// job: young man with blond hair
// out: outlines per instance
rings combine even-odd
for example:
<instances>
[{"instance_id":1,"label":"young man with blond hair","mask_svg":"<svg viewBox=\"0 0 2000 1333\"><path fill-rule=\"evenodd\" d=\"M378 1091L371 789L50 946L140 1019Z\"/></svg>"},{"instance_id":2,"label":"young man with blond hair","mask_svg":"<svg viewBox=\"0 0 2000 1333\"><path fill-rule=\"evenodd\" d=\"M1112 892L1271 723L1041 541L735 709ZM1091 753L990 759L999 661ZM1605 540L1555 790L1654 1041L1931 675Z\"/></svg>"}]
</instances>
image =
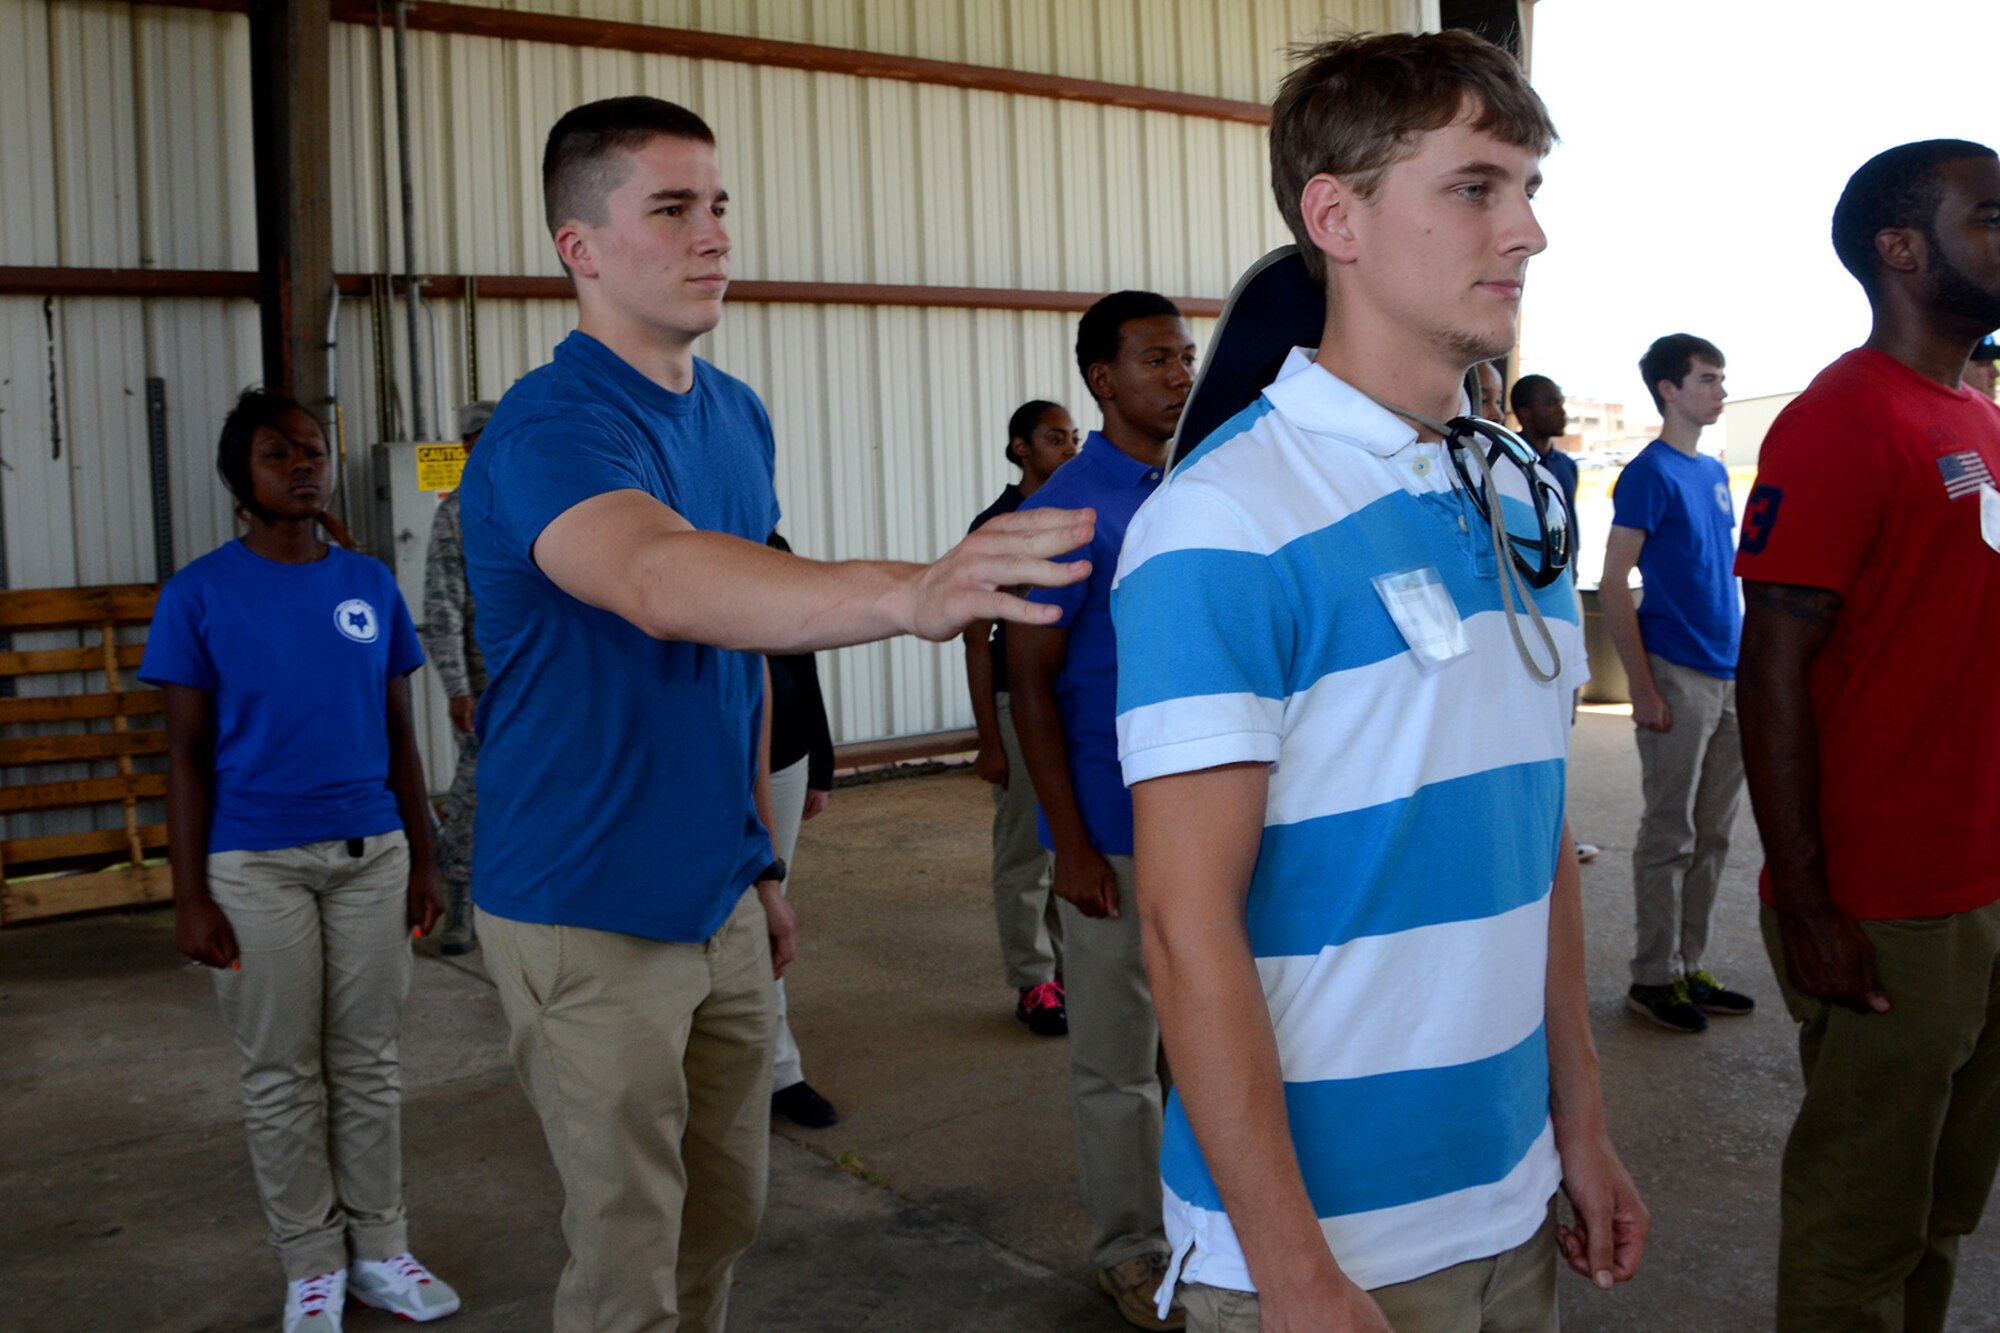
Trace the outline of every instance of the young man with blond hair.
<instances>
[{"instance_id":1,"label":"young man with blond hair","mask_svg":"<svg viewBox=\"0 0 2000 1333\"><path fill-rule=\"evenodd\" d=\"M1488 523L1495 485L1511 507L1561 505L1545 472L1494 455L1490 480L1455 484L1463 426L1466 370L1512 346L1525 265L1546 244L1530 204L1554 127L1512 58L1474 36L1452 33L1350 37L1313 48L1280 88L1270 128L1274 194L1327 301L1318 349L1298 349L1260 399L1189 453L1131 525L1116 582L1120 755L1133 796L1148 972L1176 1082L1162 1152L1168 1231L1192 1330L1556 1328L1556 1255L1604 1289L1636 1272L1650 1221L1606 1133L1586 1003L1579 875L1563 811L1572 693L1586 673L1572 590L1559 575L1528 592ZM1559 1225L1553 1198L1560 1187L1576 1217Z\"/></svg>"},{"instance_id":2,"label":"young man with blond hair","mask_svg":"<svg viewBox=\"0 0 2000 1333\"><path fill-rule=\"evenodd\" d=\"M473 873L479 936L510 1027L513 1061L543 1126L564 1189L563 1230L571 1254L554 1301L557 1330L721 1329L735 1261L754 1236L766 1188L775 997L773 983L795 955L797 927L757 804L764 655L800 653L911 632L941 642L975 619L1049 620L1005 587L1070 583L1088 568L1046 562L1089 538L1090 516L1059 511L998 518L933 564L806 561L763 545L777 524L772 425L755 392L692 353L720 318L732 252L713 133L692 111L651 97L620 97L575 108L552 128L543 158L546 217L559 256L577 288L579 327L501 400L460 488L467 567L490 677L476 717L484 754Z\"/></svg>"}]
</instances>

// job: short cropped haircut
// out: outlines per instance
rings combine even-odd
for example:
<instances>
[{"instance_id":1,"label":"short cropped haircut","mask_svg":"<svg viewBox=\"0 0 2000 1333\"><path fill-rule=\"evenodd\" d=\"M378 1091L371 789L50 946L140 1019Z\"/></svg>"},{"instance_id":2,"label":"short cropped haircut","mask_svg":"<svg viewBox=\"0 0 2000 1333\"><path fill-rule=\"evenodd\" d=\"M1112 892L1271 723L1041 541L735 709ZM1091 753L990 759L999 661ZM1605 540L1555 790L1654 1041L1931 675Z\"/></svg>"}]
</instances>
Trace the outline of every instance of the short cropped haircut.
<instances>
[{"instance_id":1,"label":"short cropped haircut","mask_svg":"<svg viewBox=\"0 0 2000 1333\"><path fill-rule=\"evenodd\" d=\"M1513 56L1484 39L1461 29L1429 34L1358 34L1292 50L1300 62L1283 80L1273 104L1270 133L1271 182L1277 204L1315 280L1325 282L1324 259L1307 235L1301 204L1303 187L1316 175L1329 174L1345 180L1362 200L1373 196L1387 169L1413 152L1419 135L1451 125L1471 102L1478 107L1472 127L1545 156L1558 137L1546 108Z\"/></svg>"},{"instance_id":2,"label":"short cropped haircut","mask_svg":"<svg viewBox=\"0 0 2000 1333\"><path fill-rule=\"evenodd\" d=\"M1523 407L1539 393L1545 390L1552 392L1557 388L1554 381L1545 375L1537 374L1528 374L1517 380L1511 388L1509 395L1509 406L1518 417Z\"/></svg>"},{"instance_id":3,"label":"short cropped haircut","mask_svg":"<svg viewBox=\"0 0 2000 1333\"><path fill-rule=\"evenodd\" d=\"M1097 396L1089 384L1088 371L1092 365L1111 362L1117 358L1123 325L1132 320L1161 316L1182 318L1182 311L1169 299L1154 292L1126 290L1109 294L1092 305L1079 321L1075 348L1078 368L1095 402Z\"/></svg>"},{"instance_id":4,"label":"short cropped haircut","mask_svg":"<svg viewBox=\"0 0 2000 1333\"><path fill-rule=\"evenodd\" d=\"M1867 161L1850 177L1832 214L1831 239L1838 258L1872 298L1880 286L1875 236L1888 228L1916 228L1935 240L1935 219L1944 191L1939 169L1947 161L1996 156L1993 149L1977 143L1954 138L1907 143L1884 151Z\"/></svg>"},{"instance_id":5,"label":"short cropped haircut","mask_svg":"<svg viewBox=\"0 0 2000 1333\"><path fill-rule=\"evenodd\" d=\"M224 420L219 437L216 460L217 471L235 501L247 512L266 522L273 516L257 502L250 464L251 448L257 433L264 428L279 429L280 419L297 411L317 421L297 400L281 392L260 388L250 388L243 392Z\"/></svg>"},{"instance_id":6,"label":"short cropped haircut","mask_svg":"<svg viewBox=\"0 0 2000 1333\"><path fill-rule=\"evenodd\" d=\"M1047 400L1029 400L1016 409L1009 418L1006 450L1007 458L1017 466L1022 466L1021 460L1015 457L1012 451L1012 444L1017 440L1028 441L1040 423L1043 415L1050 410L1064 411L1060 404Z\"/></svg>"},{"instance_id":7,"label":"short cropped haircut","mask_svg":"<svg viewBox=\"0 0 2000 1333\"><path fill-rule=\"evenodd\" d=\"M1696 359L1706 360L1720 369L1726 364L1722 353L1712 342L1692 334L1676 333L1657 338L1640 360L1639 369L1657 410L1664 411L1664 401L1658 390L1658 384L1664 380L1680 385L1690 372Z\"/></svg>"},{"instance_id":8,"label":"short cropped haircut","mask_svg":"<svg viewBox=\"0 0 2000 1333\"><path fill-rule=\"evenodd\" d=\"M604 198L624 181L628 168L622 157L661 135L714 145L713 131L696 113L671 102L648 96L624 96L586 103L564 114L550 131L543 156L543 182L546 222L552 237L564 223L573 220L600 226L607 220Z\"/></svg>"}]
</instances>

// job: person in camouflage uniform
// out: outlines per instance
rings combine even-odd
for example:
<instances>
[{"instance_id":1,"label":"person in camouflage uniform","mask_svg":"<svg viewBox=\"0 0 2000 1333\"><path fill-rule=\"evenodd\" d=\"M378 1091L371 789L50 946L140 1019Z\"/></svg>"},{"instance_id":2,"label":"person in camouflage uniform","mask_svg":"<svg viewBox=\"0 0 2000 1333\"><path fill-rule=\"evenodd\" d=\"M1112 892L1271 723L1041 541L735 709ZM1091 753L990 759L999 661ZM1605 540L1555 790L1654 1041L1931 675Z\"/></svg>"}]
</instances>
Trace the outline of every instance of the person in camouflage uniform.
<instances>
[{"instance_id":1,"label":"person in camouflage uniform","mask_svg":"<svg viewBox=\"0 0 2000 1333\"><path fill-rule=\"evenodd\" d=\"M458 761L445 803L437 850L439 876L445 888L446 921L437 941L440 954L463 955L475 946L470 891L479 740L474 728L475 704L488 683L483 659L474 634L474 609L466 577L457 491L442 499L433 521L427 552L422 633L426 651L447 697ZM460 407L457 424L461 441L469 453L494 410L495 402L479 401Z\"/></svg>"}]
</instances>

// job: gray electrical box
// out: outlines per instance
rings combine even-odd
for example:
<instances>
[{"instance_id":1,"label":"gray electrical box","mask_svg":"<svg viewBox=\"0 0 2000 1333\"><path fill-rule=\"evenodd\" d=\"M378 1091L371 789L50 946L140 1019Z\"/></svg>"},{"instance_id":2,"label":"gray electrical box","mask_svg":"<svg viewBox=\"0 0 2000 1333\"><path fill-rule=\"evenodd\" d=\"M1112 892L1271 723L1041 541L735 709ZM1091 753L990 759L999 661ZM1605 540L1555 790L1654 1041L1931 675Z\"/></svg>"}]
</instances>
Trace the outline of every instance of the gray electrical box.
<instances>
[{"instance_id":1,"label":"gray electrical box","mask_svg":"<svg viewBox=\"0 0 2000 1333\"><path fill-rule=\"evenodd\" d=\"M443 497L457 488L467 452L460 443L391 442L373 445L372 456L375 497L373 552L391 567L414 622L423 630L425 563L433 520ZM450 783L455 761L455 747L445 701L434 671L424 670L413 681L416 730L431 793L441 793Z\"/></svg>"},{"instance_id":2,"label":"gray electrical box","mask_svg":"<svg viewBox=\"0 0 2000 1333\"><path fill-rule=\"evenodd\" d=\"M387 442L373 446L376 509L374 527L376 554L390 566L414 618L421 624L423 616L424 562L433 519L442 498L457 487L467 453L462 445L454 442L439 443Z\"/></svg>"}]
</instances>

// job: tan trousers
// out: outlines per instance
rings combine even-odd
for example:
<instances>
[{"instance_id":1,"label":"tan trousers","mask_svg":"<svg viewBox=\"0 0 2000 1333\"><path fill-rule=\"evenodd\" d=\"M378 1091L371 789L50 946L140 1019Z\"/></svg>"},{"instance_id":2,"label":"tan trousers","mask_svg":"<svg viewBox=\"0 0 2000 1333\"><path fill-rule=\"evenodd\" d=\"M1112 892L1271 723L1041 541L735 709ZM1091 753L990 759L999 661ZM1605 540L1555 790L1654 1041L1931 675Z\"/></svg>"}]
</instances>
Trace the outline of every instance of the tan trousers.
<instances>
[{"instance_id":1,"label":"tan trousers","mask_svg":"<svg viewBox=\"0 0 2000 1333\"><path fill-rule=\"evenodd\" d=\"M401 1179L399 1033L411 972L411 944L406 912L410 856L402 830L359 840L359 857L341 840L270 851L227 851L208 856L208 889L237 939L241 970L214 972L222 1013L242 1055L241 1092L252 1163L273 1245L290 1281L347 1268L350 1258L387 1260L408 1249Z\"/></svg>"},{"instance_id":2,"label":"tan trousers","mask_svg":"<svg viewBox=\"0 0 2000 1333\"><path fill-rule=\"evenodd\" d=\"M1699 969L1745 781L1733 683L1648 654L1655 682L1672 715L1668 732L1636 731L1645 806L1632 856L1636 913L1636 943L1630 971L1634 984L1661 985Z\"/></svg>"},{"instance_id":3,"label":"tan trousers","mask_svg":"<svg viewBox=\"0 0 2000 1333\"><path fill-rule=\"evenodd\" d=\"M999 734L1008 766L1009 782L992 790L995 808L992 830L992 889L994 909L1007 985L1018 990L1050 981L1063 973L1061 919L1051 884L1051 856L1037 838L1037 801L1018 742L1008 692L995 695Z\"/></svg>"},{"instance_id":4,"label":"tan trousers","mask_svg":"<svg viewBox=\"0 0 2000 1333\"><path fill-rule=\"evenodd\" d=\"M1065 983L1069 1022L1071 1099L1081 1192L1090 1225L1092 1262L1101 1270L1147 1252L1166 1254L1159 1169L1163 1105L1169 1082L1144 964L1132 857L1106 856L1116 878L1121 904L1119 918L1091 918L1060 901L1066 957Z\"/></svg>"},{"instance_id":5,"label":"tan trousers","mask_svg":"<svg viewBox=\"0 0 2000 1333\"><path fill-rule=\"evenodd\" d=\"M724 1328L732 1266L754 1238L766 1195L774 997L765 916L755 894L747 891L723 926L704 943L678 944L582 928L526 924L478 912L485 957L510 1025L512 1061L542 1124L565 1194L561 1223L570 1255L556 1294L554 1327L560 1333L663 1333Z\"/></svg>"},{"instance_id":6,"label":"tan trousers","mask_svg":"<svg viewBox=\"0 0 2000 1333\"><path fill-rule=\"evenodd\" d=\"M1374 1289L1371 1293L1396 1333L1557 1333L1560 1327L1557 1290L1557 1253L1552 1215L1529 1241L1497 1256L1465 1262L1413 1280ZM1187 1333L1259 1333L1260 1309L1257 1294L1192 1283L1181 1290L1188 1316Z\"/></svg>"},{"instance_id":7,"label":"tan trousers","mask_svg":"<svg viewBox=\"0 0 2000 1333\"><path fill-rule=\"evenodd\" d=\"M1765 941L1790 1014L1800 1024L1800 1055L1807 1087L1782 1160L1777 1333L1940 1333L1946 1326L1960 1240L1978 1226L2000 1162L2000 902L1948 917L1860 922L1875 949L1878 973L1891 1006L1887 1014L1862 1014L1797 992L1786 975L1783 943L1772 908L1761 908ZM1969 1326L1985 1327L1990 1310Z\"/></svg>"}]
</instances>

